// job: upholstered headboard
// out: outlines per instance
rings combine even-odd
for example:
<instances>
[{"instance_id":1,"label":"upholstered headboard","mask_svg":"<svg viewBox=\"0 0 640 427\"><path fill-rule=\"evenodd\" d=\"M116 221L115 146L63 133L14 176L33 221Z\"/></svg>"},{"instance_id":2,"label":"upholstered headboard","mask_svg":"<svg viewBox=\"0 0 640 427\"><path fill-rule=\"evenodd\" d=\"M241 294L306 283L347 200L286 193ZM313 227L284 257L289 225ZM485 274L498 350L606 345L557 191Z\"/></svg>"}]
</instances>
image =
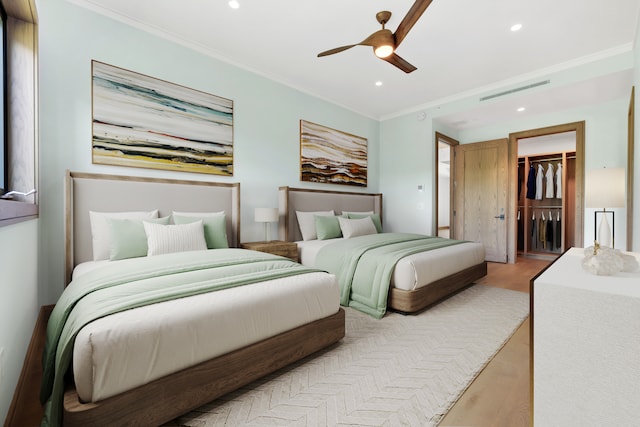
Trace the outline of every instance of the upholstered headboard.
<instances>
[{"instance_id":1,"label":"upholstered headboard","mask_svg":"<svg viewBox=\"0 0 640 427\"><path fill-rule=\"evenodd\" d=\"M240 183L221 183L197 181L148 178L127 176L82 173L67 171L65 190L65 281L69 283L73 269L79 263L93 259L92 248L92 237L89 216L89 211L109 212L153 210L158 208L160 216L169 216L172 211L193 212L225 212L227 224L227 235L230 247L238 247L240 237Z\"/></svg>"},{"instance_id":2,"label":"upholstered headboard","mask_svg":"<svg viewBox=\"0 0 640 427\"><path fill-rule=\"evenodd\" d=\"M284 186L279 188L279 239L287 241L298 241L302 239L297 220L296 211L320 211L333 210L337 216L344 211L355 212L373 211L382 217L382 194L376 193L346 192L295 188Z\"/></svg>"}]
</instances>

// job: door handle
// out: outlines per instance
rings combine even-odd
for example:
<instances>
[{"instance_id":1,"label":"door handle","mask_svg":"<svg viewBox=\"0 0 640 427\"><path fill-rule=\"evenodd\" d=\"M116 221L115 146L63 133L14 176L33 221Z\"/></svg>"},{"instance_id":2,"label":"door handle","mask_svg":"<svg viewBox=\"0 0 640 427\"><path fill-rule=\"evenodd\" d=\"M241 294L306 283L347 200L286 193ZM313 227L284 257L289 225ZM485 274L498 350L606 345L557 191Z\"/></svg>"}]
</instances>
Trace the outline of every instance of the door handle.
<instances>
[{"instance_id":1,"label":"door handle","mask_svg":"<svg viewBox=\"0 0 640 427\"><path fill-rule=\"evenodd\" d=\"M500 214L502 215L494 216L494 218L498 219L503 220L505 219L505 215L504 214Z\"/></svg>"}]
</instances>

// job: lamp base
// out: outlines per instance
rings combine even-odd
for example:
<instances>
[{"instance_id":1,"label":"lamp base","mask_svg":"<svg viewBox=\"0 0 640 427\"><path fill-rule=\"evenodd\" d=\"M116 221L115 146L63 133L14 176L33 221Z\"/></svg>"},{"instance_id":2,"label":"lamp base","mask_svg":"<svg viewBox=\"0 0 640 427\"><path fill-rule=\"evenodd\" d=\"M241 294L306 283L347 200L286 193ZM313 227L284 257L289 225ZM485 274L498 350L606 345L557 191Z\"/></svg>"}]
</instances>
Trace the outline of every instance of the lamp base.
<instances>
[{"instance_id":1,"label":"lamp base","mask_svg":"<svg viewBox=\"0 0 640 427\"><path fill-rule=\"evenodd\" d=\"M600 222L598 230L598 241L601 246L605 246L610 247L611 245L611 230L606 215L604 215Z\"/></svg>"},{"instance_id":2,"label":"lamp base","mask_svg":"<svg viewBox=\"0 0 640 427\"><path fill-rule=\"evenodd\" d=\"M613 211L607 211L604 209L601 211L594 211L594 228L597 227L597 232L595 238L600 245L613 248L614 244L615 216ZM607 217L607 213L612 215L613 229L609 224ZM601 213L603 217L600 221L599 226L597 223L597 215Z\"/></svg>"},{"instance_id":3,"label":"lamp base","mask_svg":"<svg viewBox=\"0 0 640 427\"><path fill-rule=\"evenodd\" d=\"M265 235L264 241L267 242L271 241L270 230L270 223L266 222L264 224L264 237Z\"/></svg>"}]
</instances>

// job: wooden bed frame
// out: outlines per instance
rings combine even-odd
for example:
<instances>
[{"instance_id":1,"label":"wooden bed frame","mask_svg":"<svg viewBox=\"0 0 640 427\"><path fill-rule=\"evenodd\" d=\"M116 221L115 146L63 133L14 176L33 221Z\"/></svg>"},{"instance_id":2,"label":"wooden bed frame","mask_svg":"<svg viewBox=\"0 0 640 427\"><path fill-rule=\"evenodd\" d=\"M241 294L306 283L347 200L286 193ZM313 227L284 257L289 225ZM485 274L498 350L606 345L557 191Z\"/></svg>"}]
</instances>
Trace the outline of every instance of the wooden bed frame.
<instances>
[{"instance_id":1,"label":"wooden bed frame","mask_svg":"<svg viewBox=\"0 0 640 427\"><path fill-rule=\"evenodd\" d=\"M175 373L118 395L95 403L81 403L72 383L68 384L64 397L63 422L64 426L111 425L159 425L167 422L221 396L337 342L345 336L345 313L341 307L337 313ZM88 211L122 211L158 209L161 216L170 214L172 210L200 212L224 210L228 221L227 232L230 247L239 247L239 184L145 178L109 175L67 172L66 183L65 219L66 237L66 278L70 280L72 268L80 262L91 259L91 237Z\"/></svg>"},{"instance_id":2,"label":"wooden bed frame","mask_svg":"<svg viewBox=\"0 0 640 427\"><path fill-rule=\"evenodd\" d=\"M372 211L380 215L382 220L382 194L378 193L346 192L296 188L284 186L279 188L279 208L280 212L279 231L280 240L291 241L300 241L302 238L297 221L296 211L310 211L333 210L337 213L344 211ZM487 274L487 262L483 262L436 281L427 286L408 291L392 287L389 292L388 303L388 308L404 313L416 313L466 287Z\"/></svg>"}]
</instances>

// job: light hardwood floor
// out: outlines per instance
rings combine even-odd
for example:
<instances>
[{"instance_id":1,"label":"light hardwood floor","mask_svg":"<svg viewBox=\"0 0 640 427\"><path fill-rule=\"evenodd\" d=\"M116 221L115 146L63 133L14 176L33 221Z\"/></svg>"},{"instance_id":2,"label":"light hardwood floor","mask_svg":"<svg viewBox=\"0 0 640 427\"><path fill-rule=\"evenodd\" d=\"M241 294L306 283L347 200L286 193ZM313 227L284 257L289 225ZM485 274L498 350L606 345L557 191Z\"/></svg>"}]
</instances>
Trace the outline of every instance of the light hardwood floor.
<instances>
[{"instance_id":1,"label":"light hardwood floor","mask_svg":"<svg viewBox=\"0 0 640 427\"><path fill-rule=\"evenodd\" d=\"M516 427L529 426L530 391L529 372L529 324L527 320L475 380L441 422L440 426ZM501 264L489 263L487 276L475 283L516 290L529 293L529 280L548 265L550 261L528 258L518 258L517 264ZM24 399L18 403L16 417L11 424L4 426L39 426L42 414L38 401L39 385L41 370L39 366L34 366L26 381ZM38 339L38 348L34 350L41 354L44 343L44 330L41 330Z\"/></svg>"},{"instance_id":2,"label":"light hardwood floor","mask_svg":"<svg viewBox=\"0 0 640 427\"><path fill-rule=\"evenodd\" d=\"M442 427L465 426L488 427L530 427L530 358L529 319L526 320L474 381L438 425ZM476 283L529 293L530 279L547 266L551 261L520 257L515 264L501 264L489 263L487 276Z\"/></svg>"}]
</instances>

